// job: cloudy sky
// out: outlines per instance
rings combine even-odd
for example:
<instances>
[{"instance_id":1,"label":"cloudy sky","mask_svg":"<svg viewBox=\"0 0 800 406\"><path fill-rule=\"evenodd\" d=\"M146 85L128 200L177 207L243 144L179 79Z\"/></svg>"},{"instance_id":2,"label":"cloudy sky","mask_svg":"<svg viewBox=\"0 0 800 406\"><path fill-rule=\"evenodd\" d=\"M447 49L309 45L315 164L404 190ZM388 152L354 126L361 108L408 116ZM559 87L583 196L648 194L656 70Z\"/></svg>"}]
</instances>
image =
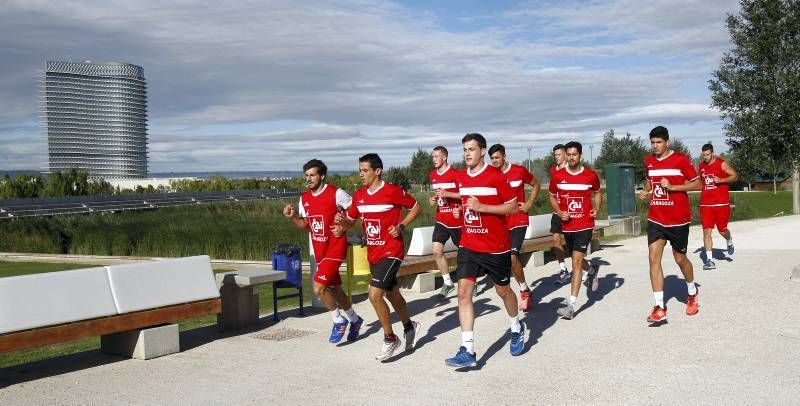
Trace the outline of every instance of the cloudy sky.
<instances>
[{"instance_id":1,"label":"cloudy sky","mask_svg":"<svg viewBox=\"0 0 800 406\"><path fill-rule=\"evenodd\" d=\"M46 60L125 62L143 66L148 85L150 171L299 170L303 162L316 156L338 171L354 169L359 155L377 151L388 165L406 165L416 148L428 149L440 143L458 152L462 134L481 131L490 143L503 142L513 162L525 159L531 146L533 158L546 154L554 143L575 140L594 145L595 156L603 133L609 129L644 137L653 126L661 124L696 150L709 139L723 146L722 123L712 108L706 82L730 44L724 22L727 13L738 13L736 0L499 1L416 0L389 2L366 0L304 1L69 1L5 0L0 23L0 169L40 169L46 167L46 147L40 115L39 88Z\"/></svg>"}]
</instances>

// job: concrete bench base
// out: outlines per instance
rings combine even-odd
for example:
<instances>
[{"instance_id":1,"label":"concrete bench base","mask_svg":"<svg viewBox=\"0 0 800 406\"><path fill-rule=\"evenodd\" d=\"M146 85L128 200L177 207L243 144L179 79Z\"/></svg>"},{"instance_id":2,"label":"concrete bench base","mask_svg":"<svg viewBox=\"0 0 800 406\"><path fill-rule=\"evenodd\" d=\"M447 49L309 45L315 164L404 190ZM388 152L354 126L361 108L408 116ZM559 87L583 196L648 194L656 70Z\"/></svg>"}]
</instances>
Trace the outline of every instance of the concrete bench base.
<instances>
[{"instance_id":1,"label":"concrete bench base","mask_svg":"<svg viewBox=\"0 0 800 406\"><path fill-rule=\"evenodd\" d=\"M245 269L237 271L217 274L216 278L222 300L222 308L217 317L217 324L220 331L238 330L255 325L259 319L259 304L260 298L258 285L277 281L285 279L285 272L262 269Z\"/></svg>"},{"instance_id":2,"label":"concrete bench base","mask_svg":"<svg viewBox=\"0 0 800 406\"><path fill-rule=\"evenodd\" d=\"M177 324L169 324L155 327L128 331L105 335L101 336L101 351L106 353L125 356L137 359L145 360L180 352L179 337L179 330Z\"/></svg>"},{"instance_id":3,"label":"concrete bench base","mask_svg":"<svg viewBox=\"0 0 800 406\"><path fill-rule=\"evenodd\" d=\"M800 282L800 264L793 269L790 279L791 280L796 282Z\"/></svg>"},{"instance_id":4,"label":"concrete bench base","mask_svg":"<svg viewBox=\"0 0 800 406\"><path fill-rule=\"evenodd\" d=\"M436 279L435 277L436 273L430 272L425 272L417 274L398 277L398 282L401 292L426 293L435 290L435 285Z\"/></svg>"}]
</instances>

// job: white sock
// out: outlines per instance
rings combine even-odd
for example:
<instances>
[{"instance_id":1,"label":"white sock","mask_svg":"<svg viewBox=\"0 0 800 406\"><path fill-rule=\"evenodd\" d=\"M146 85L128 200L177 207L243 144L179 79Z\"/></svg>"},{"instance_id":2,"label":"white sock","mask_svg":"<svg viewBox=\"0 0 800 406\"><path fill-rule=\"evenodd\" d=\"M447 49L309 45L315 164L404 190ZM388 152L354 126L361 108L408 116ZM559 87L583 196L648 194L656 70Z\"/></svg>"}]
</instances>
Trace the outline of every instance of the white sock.
<instances>
[{"instance_id":1,"label":"white sock","mask_svg":"<svg viewBox=\"0 0 800 406\"><path fill-rule=\"evenodd\" d=\"M475 353L474 348L474 332L472 331L462 331L462 344L465 348L468 353L473 354Z\"/></svg>"},{"instance_id":2,"label":"white sock","mask_svg":"<svg viewBox=\"0 0 800 406\"><path fill-rule=\"evenodd\" d=\"M727 240L726 241L728 246L729 246L733 245L732 238Z\"/></svg>"},{"instance_id":3,"label":"white sock","mask_svg":"<svg viewBox=\"0 0 800 406\"><path fill-rule=\"evenodd\" d=\"M687 282L687 286L688 294L691 295L695 295L697 292L696 286L694 282Z\"/></svg>"},{"instance_id":4,"label":"white sock","mask_svg":"<svg viewBox=\"0 0 800 406\"><path fill-rule=\"evenodd\" d=\"M577 297L575 296L570 295L569 300L569 304L572 306L574 310L577 310Z\"/></svg>"},{"instance_id":5,"label":"white sock","mask_svg":"<svg viewBox=\"0 0 800 406\"><path fill-rule=\"evenodd\" d=\"M521 326L517 315L509 317L510 321L510 325L511 331L515 333L519 333L521 330Z\"/></svg>"},{"instance_id":6,"label":"white sock","mask_svg":"<svg viewBox=\"0 0 800 406\"><path fill-rule=\"evenodd\" d=\"M567 269L566 265L564 261L560 261L559 264L559 266L560 270L565 271L567 271Z\"/></svg>"},{"instance_id":7,"label":"white sock","mask_svg":"<svg viewBox=\"0 0 800 406\"><path fill-rule=\"evenodd\" d=\"M530 290L530 289L526 282L522 282L521 284L520 282L520 291L523 291Z\"/></svg>"},{"instance_id":8,"label":"white sock","mask_svg":"<svg viewBox=\"0 0 800 406\"><path fill-rule=\"evenodd\" d=\"M584 282L586 281L588 274L588 272L582 271L580 272L582 272L581 281Z\"/></svg>"},{"instance_id":9,"label":"white sock","mask_svg":"<svg viewBox=\"0 0 800 406\"><path fill-rule=\"evenodd\" d=\"M345 311L344 312L344 317L345 317L351 322L356 322L359 318L359 317L352 306L351 307L351 308Z\"/></svg>"},{"instance_id":10,"label":"white sock","mask_svg":"<svg viewBox=\"0 0 800 406\"><path fill-rule=\"evenodd\" d=\"M663 291L658 291L660 292L653 292L653 295L655 300L655 304L663 309L665 308L664 303L663 295Z\"/></svg>"},{"instance_id":11,"label":"white sock","mask_svg":"<svg viewBox=\"0 0 800 406\"><path fill-rule=\"evenodd\" d=\"M706 251L706 256L707 260L712 260L713 256L713 252L711 251Z\"/></svg>"},{"instance_id":12,"label":"white sock","mask_svg":"<svg viewBox=\"0 0 800 406\"><path fill-rule=\"evenodd\" d=\"M339 308L334 309L336 310L331 311L331 315L334 323L341 323L345 320L344 319L340 313Z\"/></svg>"},{"instance_id":13,"label":"white sock","mask_svg":"<svg viewBox=\"0 0 800 406\"><path fill-rule=\"evenodd\" d=\"M443 273L442 276L444 283L445 284L449 286L453 286L453 282L451 278L449 273Z\"/></svg>"}]
</instances>

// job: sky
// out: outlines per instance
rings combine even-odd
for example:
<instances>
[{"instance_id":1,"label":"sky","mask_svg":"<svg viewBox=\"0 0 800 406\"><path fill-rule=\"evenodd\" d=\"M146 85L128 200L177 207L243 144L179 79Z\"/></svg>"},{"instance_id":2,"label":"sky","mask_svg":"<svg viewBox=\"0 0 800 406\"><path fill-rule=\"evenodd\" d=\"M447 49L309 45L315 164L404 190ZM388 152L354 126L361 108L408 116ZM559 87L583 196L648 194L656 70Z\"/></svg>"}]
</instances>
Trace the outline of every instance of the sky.
<instances>
[{"instance_id":1,"label":"sky","mask_svg":"<svg viewBox=\"0 0 800 406\"><path fill-rule=\"evenodd\" d=\"M554 144L575 140L584 144L584 155L597 157L603 134L610 129L646 138L652 126L663 125L698 154L703 143L712 140L718 151L727 149L719 113L711 108L707 83L730 44L724 18L739 11L737 0L479 1L412 0L395 2L363 0L289 1L69 1L4 0L0 17L0 169L45 169L47 165L46 134L41 117L41 82L46 60L129 62L143 67L148 86L149 168L150 172L301 170L302 163L316 157L335 170L356 170L358 157L371 151L380 154L386 167L407 165L416 149L430 150L440 144L451 150L451 161L460 160L461 138L466 132L482 132L489 144L502 143L513 162L546 155Z\"/></svg>"}]
</instances>

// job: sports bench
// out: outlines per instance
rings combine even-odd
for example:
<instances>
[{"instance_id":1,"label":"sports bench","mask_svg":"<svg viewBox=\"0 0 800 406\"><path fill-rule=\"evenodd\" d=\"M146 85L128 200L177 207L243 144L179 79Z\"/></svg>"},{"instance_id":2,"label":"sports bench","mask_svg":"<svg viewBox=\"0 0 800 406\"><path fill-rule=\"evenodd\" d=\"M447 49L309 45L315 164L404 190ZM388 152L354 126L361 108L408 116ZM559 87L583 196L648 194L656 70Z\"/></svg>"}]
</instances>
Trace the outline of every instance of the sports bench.
<instances>
[{"instance_id":1,"label":"sports bench","mask_svg":"<svg viewBox=\"0 0 800 406\"><path fill-rule=\"evenodd\" d=\"M0 278L0 354L96 336L101 336L101 351L146 359L179 352L178 325L169 323L185 319L221 313L221 300L208 255L175 259L158 260L57 272Z\"/></svg>"},{"instance_id":2,"label":"sports bench","mask_svg":"<svg viewBox=\"0 0 800 406\"><path fill-rule=\"evenodd\" d=\"M433 275L438 272L432 252L432 243L431 239L434 226L429 227L418 227L414 229L407 254L398 272L398 277L411 277L428 273L432 276L425 281L418 277L414 278L405 278L400 282L404 288L423 292L433 290ZM552 247L552 235L549 231L550 227L551 213L542 215L530 216L528 227L521 251L521 259L524 266L532 265L537 266L545 264L543 254ZM457 247L448 241L444 249L444 255L450 267L457 264ZM600 235L599 229L596 228L593 233L591 249L595 249ZM540 253L538 257L532 258L536 253Z\"/></svg>"}]
</instances>

